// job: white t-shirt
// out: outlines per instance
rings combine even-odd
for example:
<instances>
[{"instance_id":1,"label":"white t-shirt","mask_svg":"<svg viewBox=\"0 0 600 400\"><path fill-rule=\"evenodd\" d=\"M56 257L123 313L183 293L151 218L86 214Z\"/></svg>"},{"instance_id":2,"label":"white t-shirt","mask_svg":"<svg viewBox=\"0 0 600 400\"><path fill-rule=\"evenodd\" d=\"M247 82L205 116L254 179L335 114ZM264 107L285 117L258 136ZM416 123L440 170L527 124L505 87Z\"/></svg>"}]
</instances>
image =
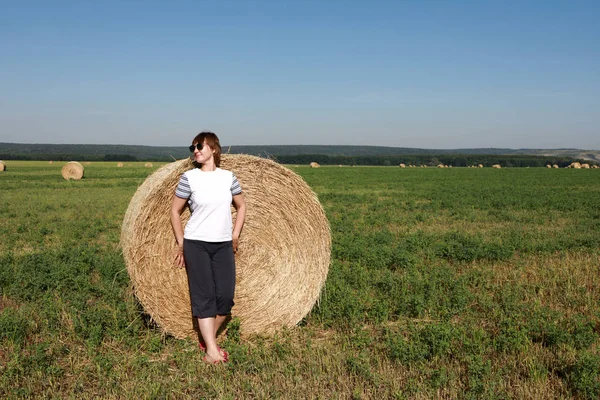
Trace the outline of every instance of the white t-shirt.
<instances>
[{"instance_id":1,"label":"white t-shirt","mask_svg":"<svg viewBox=\"0 0 600 400\"><path fill-rule=\"evenodd\" d=\"M236 177L232 172L218 168L213 171L206 172L197 168L184 172L180 180L176 192L177 197L187 199L190 207L191 215L184 229L184 239L199 240L209 242L220 242L232 240L232 226L231 209L232 197L243 192Z\"/></svg>"}]
</instances>

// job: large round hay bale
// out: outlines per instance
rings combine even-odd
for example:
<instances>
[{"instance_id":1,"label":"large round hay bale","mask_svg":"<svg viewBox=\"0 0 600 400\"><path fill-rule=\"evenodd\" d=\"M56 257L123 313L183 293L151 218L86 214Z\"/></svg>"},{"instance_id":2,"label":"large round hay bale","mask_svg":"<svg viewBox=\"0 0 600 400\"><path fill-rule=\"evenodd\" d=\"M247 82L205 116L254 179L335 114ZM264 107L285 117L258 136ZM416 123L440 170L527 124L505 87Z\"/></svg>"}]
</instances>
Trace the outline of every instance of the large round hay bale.
<instances>
[{"instance_id":1,"label":"large round hay bale","mask_svg":"<svg viewBox=\"0 0 600 400\"><path fill-rule=\"evenodd\" d=\"M318 168L321 166L316 162L311 162L310 165L311 168Z\"/></svg>"},{"instance_id":2,"label":"large round hay bale","mask_svg":"<svg viewBox=\"0 0 600 400\"><path fill-rule=\"evenodd\" d=\"M546 168L552 168L552 165L548 164L547 163Z\"/></svg>"},{"instance_id":3,"label":"large round hay bale","mask_svg":"<svg viewBox=\"0 0 600 400\"><path fill-rule=\"evenodd\" d=\"M319 201L304 180L290 170L272 161L252 156L223 154L221 168L233 171L241 182L247 206L246 220L236 255L237 277L235 303L232 314L240 319L242 333L270 334L283 327L294 327L311 309L318 299L326 278L330 262L331 244L329 225ZM123 254L136 296L152 319L166 332L178 338L195 337L186 275L185 270L173 266L175 243L170 222L171 201L181 174L194 166L189 158L165 165L148 177L133 196L124 218L121 235ZM187 222L189 214L187 208L182 215L183 224Z\"/></svg>"},{"instance_id":4,"label":"large round hay bale","mask_svg":"<svg viewBox=\"0 0 600 400\"><path fill-rule=\"evenodd\" d=\"M401 168L406 168L406 165L404 163L400 163L399 166Z\"/></svg>"},{"instance_id":5,"label":"large round hay bale","mask_svg":"<svg viewBox=\"0 0 600 400\"><path fill-rule=\"evenodd\" d=\"M581 164L578 162L575 162L571 163L568 167L568 168L581 169Z\"/></svg>"},{"instance_id":6,"label":"large round hay bale","mask_svg":"<svg viewBox=\"0 0 600 400\"><path fill-rule=\"evenodd\" d=\"M123 163L121 162L120 161L117 165L118 168L122 168L123 167Z\"/></svg>"},{"instance_id":7,"label":"large round hay bale","mask_svg":"<svg viewBox=\"0 0 600 400\"><path fill-rule=\"evenodd\" d=\"M600 168L598 165L593 165L592 168L596 169Z\"/></svg>"},{"instance_id":8,"label":"large round hay bale","mask_svg":"<svg viewBox=\"0 0 600 400\"><path fill-rule=\"evenodd\" d=\"M51 159L49 162L50 165L54 163L53 162Z\"/></svg>"},{"instance_id":9,"label":"large round hay bale","mask_svg":"<svg viewBox=\"0 0 600 400\"><path fill-rule=\"evenodd\" d=\"M582 169L589 169L590 167L591 166L587 163L582 163L581 166Z\"/></svg>"},{"instance_id":10,"label":"large round hay bale","mask_svg":"<svg viewBox=\"0 0 600 400\"><path fill-rule=\"evenodd\" d=\"M560 167L556 164L554 164L553 163L552 168L557 169Z\"/></svg>"},{"instance_id":11,"label":"large round hay bale","mask_svg":"<svg viewBox=\"0 0 600 400\"><path fill-rule=\"evenodd\" d=\"M83 178L84 174L84 167L80 163L75 161L72 161L67 163L62 167L61 172L62 175L65 180L69 180L71 179L75 180L79 180Z\"/></svg>"},{"instance_id":12,"label":"large round hay bale","mask_svg":"<svg viewBox=\"0 0 600 400\"><path fill-rule=\"evenodd\" d=\"M0 160L0 172L3 171L7 170L6 169L6 166L4 162Z\"/></svg>"},{"instance_id":13,"label":"large round hay bale","mask_svg":"<svg viewBox=\"0 0 600 400\"><path fill-rule=\"evenodd\" d=\"M502 168L500 164L495 164L491 166L493 167L492 168L496 169L500 169Z\"/></svg>"},{"instance_id":14,"label":"large round hay bale","mask_svg":"<svg viewBox=\"0 0 600 400\"><path fill-rule=\"evenodd\" d=\"M147 168L149 168L153 167L153 164L149 162L148 162L143 165Z\"/></svg>"}]
</instances>

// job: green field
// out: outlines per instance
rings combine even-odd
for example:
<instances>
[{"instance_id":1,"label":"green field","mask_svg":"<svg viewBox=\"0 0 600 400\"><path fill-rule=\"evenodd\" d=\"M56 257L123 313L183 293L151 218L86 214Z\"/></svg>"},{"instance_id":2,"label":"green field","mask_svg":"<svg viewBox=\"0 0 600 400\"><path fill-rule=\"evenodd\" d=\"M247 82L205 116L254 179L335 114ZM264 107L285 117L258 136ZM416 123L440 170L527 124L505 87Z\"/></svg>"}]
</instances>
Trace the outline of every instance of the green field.
<instances>
[{"instance_id":1,"label":"green field","mask_svg":"<svg viewBox=\"0 0 600 400\"><path fill-rule=\"evenodd\" d=\"M303 177L318 195L330 221L332 233L332 257L328 280L320 302L297 329L283 330L274 337L241 337L234 321L221 344L230 351L232 361L226 366L205 366L195 343L162 335L133 298L118 241L124 213L137 187L160 165L145 169L144 163L93 163L85 165L85 179L65 182L59 173L63 163L11 161L0 177L0 398L324 398L446 398L451 399L600 398L600 170L528 168L516 169L402 169L395 167L290 167Z\"/></svg>"}]
</instances>

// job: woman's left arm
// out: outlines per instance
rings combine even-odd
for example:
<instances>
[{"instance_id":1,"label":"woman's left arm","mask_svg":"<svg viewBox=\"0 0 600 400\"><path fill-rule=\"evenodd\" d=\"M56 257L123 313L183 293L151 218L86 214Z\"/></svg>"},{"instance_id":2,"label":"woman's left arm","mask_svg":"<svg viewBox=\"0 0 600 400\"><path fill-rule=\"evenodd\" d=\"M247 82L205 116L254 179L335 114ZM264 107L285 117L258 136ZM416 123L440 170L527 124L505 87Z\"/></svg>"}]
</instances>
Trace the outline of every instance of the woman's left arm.
<instances>
[{"instance_id":1,"label":"woman's left arm","mask_svg":"<svg viewBox=\"0 0 600 400\"><path fill-rule=\"evenodd\" d=\"M239 237L241 233L244 223L246 211L246 204L244 196L241 192L240 194L232 196L232 201L233 205L237 212L235 224L233 231L232 238L232 243L234 252L236 252L238 247L239 241Z\"/></svg>"}]
</instances>

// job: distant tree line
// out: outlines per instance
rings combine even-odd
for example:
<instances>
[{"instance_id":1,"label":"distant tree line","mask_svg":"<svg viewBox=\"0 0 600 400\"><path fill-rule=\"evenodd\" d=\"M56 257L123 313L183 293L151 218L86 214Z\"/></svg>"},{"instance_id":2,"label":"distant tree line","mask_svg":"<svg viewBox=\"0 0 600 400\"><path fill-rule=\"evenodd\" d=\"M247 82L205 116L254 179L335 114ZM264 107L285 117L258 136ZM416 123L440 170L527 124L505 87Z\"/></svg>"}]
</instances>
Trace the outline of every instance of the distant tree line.
<instances>
[{"instance_id":1,"label":"distant tree line","mask_svg":"<svg viewBox=\"0 0 600 400\"><path fill-rule=\"evenodd\" d=\"M509 155L491 154L487 155L471 154L424 154L402 155L364 155L356 156L316 154L298 154L294 155L282 154L280 155L263 155L263 157L272 159L283 164L308 164L316 162L322 165L360 165L383 166L396 166L400 164L420 166L424 165L432 167L442 164L455 167L463 167L481 164L485 167L489 167L494 164L499 164L503 167L544 167L549 164L555 164L562 168L567 166L574 161L586 162L592 165L597 163L587 160L576 159L564 156ZM18 153L0 153L0 160L19 160L44 161L48 160L61 161L120 161L124 162L145 161L165 162L174 160L173 156L161 156L157 155L141 158L128 154L70 154Z\"/></svg>"},{"instance_id":2,"label":"distant tree line","mask_svg":"<svg viewBox=\"0 0 600 400\"><path fill-rule=\"evenodd\" d=\"M0 153L0 160L18 160L41 161L47 161L51 160L56 161L125 161L127 162L138 161L138 158L134 156L125 154L51 154L37 153L21 154L17 153L5 154ZM143 161L163 161L165 160L153 159L146 159Z\"/></svg>"},{"instance_id":3,"label":"distant tree line","mask_svg":"<svg viewBox=\"0 0 600 400\"><path fill-rule=\"evenodd\" d=\"M396 166L400 164L420 166L424 165L432 167L441 164L456 167L466 167L481 164L486 167L499 163L503 167L544 167L549 164L555 164L562 168L567 166L574 161L587 162L591 165L596 163L583 160L578 160L568 157L521 155L502 155L442 154L433 155L429 154L385 156L331 156L319 154L311 155L276 155L271 157L282 164L308 164L316 162L322 165L365 165Z\"/></svg>"}]
</instances>

